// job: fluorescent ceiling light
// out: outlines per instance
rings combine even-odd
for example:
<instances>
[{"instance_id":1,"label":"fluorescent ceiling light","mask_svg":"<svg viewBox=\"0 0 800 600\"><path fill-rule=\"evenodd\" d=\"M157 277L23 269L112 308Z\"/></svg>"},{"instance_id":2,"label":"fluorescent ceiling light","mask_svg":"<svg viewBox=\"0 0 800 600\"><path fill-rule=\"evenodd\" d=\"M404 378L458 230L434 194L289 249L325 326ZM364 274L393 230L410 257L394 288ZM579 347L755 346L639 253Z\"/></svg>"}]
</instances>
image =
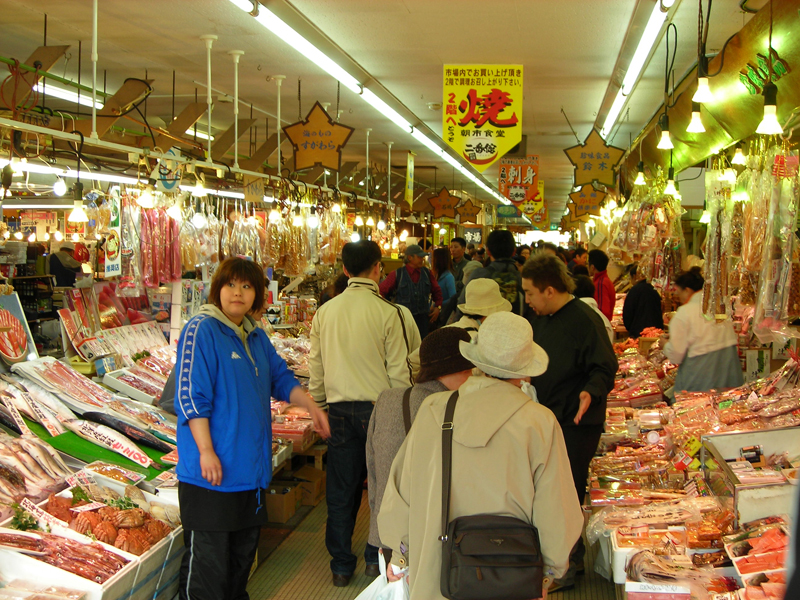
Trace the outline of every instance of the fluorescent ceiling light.
<instances>
[{"instance_id":1,"label":"fluorescent ceiling light","mask_svg":"<svg viewBox=\"0 0 800 600\"><path fill-rule=\"evenodd\" d=\"M93 172L94 171L86 171L68 170L62 173L62 177L77 178L75 179L82 177L87 180L126 184L138 184L138 179L133 177Z\"/></svg>"},{"instance_id":2,"label":"fluorescent ceiling light","mask_svg":"<svg viewBox=\"0 0 800 600\"><path fill-rule=\"evenodd\" d=\"M236 199L245 199L245 194L241 192L234 192L219 190L208 189L201 186L196 186L180 185L179 189L183 191L194 192L198 190L202 190L202 195L207 194L222 197Z\"/></svg>"},{"instance_id":3,"label":"fluorescent ceiling light","mask_svg":"<svg viewBox=\"0 0 800 600\"><path fill-rule=\"evenodd\" d=\"M18 161L13 161L12 166L14 171L45 174L59 175L63 173L63 170L43 164ZM10 163L7 160L0 160L0 170Z\"/></svg>"},{"instance_id":4,"label":"fluorescent ceiling light","mask_svg":"<svg viewBox=\"0 0 800 600\"><path fill-rule=\"evenodd\" d=\"M195 132L194 128L191 128L186 131L186 134L190 135L195 136L200 139L208 140L210 135L199 130ZM211 141L214 141L214 137L213 134L210 138Z\"/></svg>"},{"instance_id":5,"label":"fluorescent ceiling light","mask_svg":"<svg viewBox=\"0 0 800 600\"><path fill-rule=\"evenodd\" d=\"M71 202L63 202L59 203L57 202L48 203L44 202L32 203L15 202L2 204L3 209L14 209L18 210L35 209L39 209L64 210L73 208L73 203ZM15 198L15 200L20 200L20 198Z\"/></svg>"},{"instance_id":6,"label":"fluorescent ceiling light","mask_svg":"<svg viewBox=\"0 0 800 600\"><path fill-rule=\"evenodd\" d=\"M628 68L621 87L618 92L610 111L602 128L601 135L607 137L611 132L624 106L631 95L647 60L659 36L663 25L667 18L667 13L661 11L660 3L656 2L647 24Z\"/></svg>"},{"instance_id":7,"label":"fluorescent ceiling light","mask_svg":"<svg viewBox=\"0 0 800 600\"><path fill-rule=\"evenodd\" d=\"M441 157L442 151L441 147L432 140L425 135L421 130L414 128L412 132L412 137L413 137L427 148Z\"/></svg>"},{"instance_id":8,"label":"fluorescent ceiling light","mask_svg":"<svg viewBox=\"0 0 800 600\"><path fill-rule=\"evenodd\" d=\"M259 9L259 14L254 18L260 23L319 67L341 82L345 87L358 94L362 91L359 81L342 68L286 23L268 9L262 5ZM241 2L230 0L242 9Z\"/></svg>"},{"instance_id":9,"label":"fluorescent ceiling light","mask_svg":"<svg viewBox=\"0 0 800 600\"><path fill-rule=\"evenodd\" d=\"M362 98L369 104L394 123L399 127L407 132L411 132L411 124L404 118L369 89L365 87L362 92Z\"/></svg>"},{"instance_id":10,"label":"fluorescent ceiling light","mask_svg":"<svg viewBox=\"0 0 800 600\"><path fill-rule=\"evenodd\" d=\"M230 0L234 5L244 11L249 13L254 10L254 3L250 0Z\"/></svg>"},{"instance_id":11,"label":"fluorescent ceiling light","mask_svg":"<svg viewBox=\"0 0 800 600\"><path fill-rule=\"evenodd\" d=\"M85 91L79 95L78 93L67 89L56 87L51 84L44 86L40 81L34 88L39 94L44 93L49 96L54 97L68 101L76 102L83 106L92 107L92 100L91 93ZM103 109L103 103L99 101L93 103L97 109Z\"/></svg>"}]
</instances>

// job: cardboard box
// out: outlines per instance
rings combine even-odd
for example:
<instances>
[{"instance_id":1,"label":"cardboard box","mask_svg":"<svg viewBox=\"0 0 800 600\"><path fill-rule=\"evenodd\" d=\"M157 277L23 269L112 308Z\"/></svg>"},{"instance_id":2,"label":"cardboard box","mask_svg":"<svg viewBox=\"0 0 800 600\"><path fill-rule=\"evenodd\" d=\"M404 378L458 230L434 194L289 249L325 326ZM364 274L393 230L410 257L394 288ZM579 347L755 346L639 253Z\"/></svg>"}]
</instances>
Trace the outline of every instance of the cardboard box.
<instances>
[{"instance_id":1,"label":"cardboard box","mask_svg":"<svg viewBox=\"0 0 800 600\"><path fill-rule=\"evenodd\" d=\"M296 493L295 489L282 486L271 485L268 489L265 502L267 510L267 514L269 522L278 523L286 523L296 513Z\"/></svg>"},{"instance_id":2,"label":"cardboard box","mask_svg":"<svg viewBox=\"0 0 800 600\"><path fill-rule=\"evenodd\" d=\"M270 485L281 489L287 488L287 487L292 489L295 495L295 507L297 511L302 505L302 492L300 488L300 483L302 482L292 481L274 480L273 480Z\"/></svg>"},{"instance_id":3,"label":"cardboard box","mask_svg":"<svg viewBox=\"0 0 800 600\"><path fill-rule=\"evenodd\" d=\"M307 464L294 473L294 478L300 481L299 487L302 493L301 504L307 506L315 506L323 499L325 495L326 473Z\"/></svg>"}]
</instances>

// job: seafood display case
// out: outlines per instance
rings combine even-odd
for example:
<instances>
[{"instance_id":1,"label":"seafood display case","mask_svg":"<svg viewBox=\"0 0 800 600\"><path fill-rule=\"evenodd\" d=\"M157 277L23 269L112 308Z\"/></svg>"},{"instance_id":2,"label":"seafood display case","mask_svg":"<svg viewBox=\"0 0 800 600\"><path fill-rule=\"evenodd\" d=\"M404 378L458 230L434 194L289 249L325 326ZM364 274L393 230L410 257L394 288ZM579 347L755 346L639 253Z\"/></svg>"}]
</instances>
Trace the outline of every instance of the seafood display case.
<instances>
[{"instance_id":1,"label":"seafood display case","mask_svg":"<svg viewBox=\"0 0 800 600\"><path fill-rule=\"evenodd\" d=\"M736 517L736 524L748 522L773 515L792 514L795 488L784 479L782 482L769 480L762 483L743 483L741 474L730 465L741 457L742 449L760 447L764 456L787 453L789 457L795 458L800 456L800 438L797 428L787 428L762 431L755 431L709 435L702 437L701 461L703 465L705 479L714 493L723 505L732 510Z\"/></svg>"}]
</instances>

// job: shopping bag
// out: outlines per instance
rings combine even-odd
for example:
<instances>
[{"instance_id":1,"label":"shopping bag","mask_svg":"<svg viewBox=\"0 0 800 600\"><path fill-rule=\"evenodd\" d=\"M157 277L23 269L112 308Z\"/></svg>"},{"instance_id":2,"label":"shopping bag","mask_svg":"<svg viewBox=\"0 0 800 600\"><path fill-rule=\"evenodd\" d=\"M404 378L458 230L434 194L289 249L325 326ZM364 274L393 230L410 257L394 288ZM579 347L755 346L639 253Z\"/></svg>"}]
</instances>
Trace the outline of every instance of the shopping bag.
<instances>
[{"instance_id":1,"label":"shopping bag","mask_svg":"<svg viewBox=\"0 0 800 600\"><path fill-rule=\"evenodd\" d=\"M408 585L405 575L399 581L389 582L385 572L387 568L383 554L379 552L379 563L380 575L354 600L409 600L409 594Z\"/></svg>"}]
</instances>

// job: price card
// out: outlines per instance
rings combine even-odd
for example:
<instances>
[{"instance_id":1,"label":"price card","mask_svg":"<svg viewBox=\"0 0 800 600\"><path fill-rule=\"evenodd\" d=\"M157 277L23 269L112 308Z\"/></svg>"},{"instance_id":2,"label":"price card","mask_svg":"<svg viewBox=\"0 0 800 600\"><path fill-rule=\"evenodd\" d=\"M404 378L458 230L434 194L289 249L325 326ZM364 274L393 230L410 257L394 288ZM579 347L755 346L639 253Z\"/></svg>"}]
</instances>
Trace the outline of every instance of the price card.
<instances>
[{"instance_id":1,"label":"price card","mask_svg":"<svg viewBox=\"0 0 800 600\"><path fill-rule=\"evenodd\" d=\"M61 434L63 432L53 423L54 416L33 399L28 393L20 392L20 395L41 424L43 425L50 435L54 437Z\"/></svg>"},{"instance_id":2,"label":"price card","mask_svg":"<svg viewBox=\"0 0 800 600\"><path fill-rule=\"evenodd\" d=\"M13 419L20 431L22 435L28 434L29 435L32 433L21 415L11 399L9 398L3 397L3 401L6 406L11 414Z\"/></svg>"},{"instance_id":3,"label":"price card","mask_svg":"<svg viewBox=\"0 0 800 600\"><path fill-rule=\"evenodd\" d=\"M70 508L71 512L79 513L86 512L99 509L108 506L102 502L94 502L89 504L84 505Z\"/></svg>"},{"instance_id":4,"label":"price card","mask_svg":"<svg viewBox=\"0 0 800 600\"><path fill-rule=\"evenodd\" d=\"M51 526L69 527L69 524L51 515L36 505L27 498L25 498L20 504L20 506L35 517L40 523L43 522Z\"/></svg>"}]
</instances>

